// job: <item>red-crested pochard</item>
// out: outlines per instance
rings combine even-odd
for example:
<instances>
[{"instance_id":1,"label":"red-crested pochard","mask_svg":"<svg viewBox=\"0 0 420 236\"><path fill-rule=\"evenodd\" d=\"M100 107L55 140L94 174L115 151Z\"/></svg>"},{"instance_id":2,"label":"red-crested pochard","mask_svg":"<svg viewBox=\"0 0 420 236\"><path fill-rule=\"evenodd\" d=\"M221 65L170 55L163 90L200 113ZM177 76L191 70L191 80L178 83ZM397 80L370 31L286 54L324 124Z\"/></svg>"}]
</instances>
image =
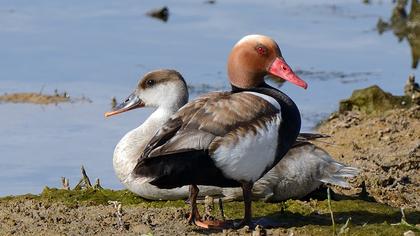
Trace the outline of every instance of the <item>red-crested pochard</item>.
<instances>
[{"instance_id":1,"label":"red-crested pochard","mask_svg":"<svg viewBox=\"0 0 420 236\"><path fill-rule=\"evenodd\" d=\"M204 227L216 227L223 226L223 222L209 221L205 222L201 220L196 204L196 200L199 190L197 185L205 185L225 187L242 187L245 206L244 218L240 225L251 225L251 196L253 184L279 162L295 142L300 130L300 114L296 105L287 95L265 83L264 76L268 74L275 78L286 80L306 89L307 84L296 75L286 63L276 42L267 36L257 35L249 35L240 40L231 51L228 61L228 75L232 88L231 92L210 93L200 97L186 104L169 119L150 141L134 169L131 178L137 178L141 182L147 182L160 188L173 188L190 185L191 214L189 220L199 226Z\"/></svg>"}]
</instances>

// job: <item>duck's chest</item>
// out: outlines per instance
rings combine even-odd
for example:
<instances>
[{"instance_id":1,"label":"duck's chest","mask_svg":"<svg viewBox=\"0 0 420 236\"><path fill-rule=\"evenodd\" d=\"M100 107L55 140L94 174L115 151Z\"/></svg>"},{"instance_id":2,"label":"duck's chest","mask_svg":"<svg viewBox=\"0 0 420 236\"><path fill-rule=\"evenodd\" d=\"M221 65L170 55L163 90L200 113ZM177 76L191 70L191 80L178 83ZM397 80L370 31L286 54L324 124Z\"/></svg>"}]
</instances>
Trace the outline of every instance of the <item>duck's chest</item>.
<instances>
[{"instance_id":1,"label":"duck's chest","mask_svg":"<svg viewBox=\"0 0 420 236\"><path fill-rule=\"evenodd\" d=\"M239 128L234 130L227 135L220 138L220 145L211 154L216 166L222 170L226 177L239 181L250 181L254 182L259 179L266 170L271 168L275 163L278 149L279 131L282 123L282 119L280 105L273 97L264 94L253 92L246 92L254 95L259 99L263 99L276 108L278 112L270 115L264 116L258 119L251 121Z\"/></svg>"}]
</instances>

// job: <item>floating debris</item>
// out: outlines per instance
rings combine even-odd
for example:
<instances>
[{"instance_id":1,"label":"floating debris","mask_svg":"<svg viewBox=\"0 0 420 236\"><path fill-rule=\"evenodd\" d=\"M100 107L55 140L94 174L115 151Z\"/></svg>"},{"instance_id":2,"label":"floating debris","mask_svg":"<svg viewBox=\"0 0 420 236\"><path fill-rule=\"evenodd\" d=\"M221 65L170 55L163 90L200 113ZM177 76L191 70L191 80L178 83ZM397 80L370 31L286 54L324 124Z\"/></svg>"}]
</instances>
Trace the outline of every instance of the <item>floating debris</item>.
<instances>
[{"instance_id":1,"label":"floating debris","mask_svg":"<svg viewBox=\"0 0 420 236\"><path fill-rule=\"evenodd\" d=\"M206 4L215 4L216 2L216 0L207 0L203 2Z\"/></svg>"},{"instance_id":2,"label":"floating debris","mask_svg":"<svg viewBox=\"0 0 420 236\"><path fill-rule=\"evenodd\" d=\"M117 105L117 101L115 97L114 96L111 100L111 108L114 109Z\"/></svg>"},{"instance_id":3,"label":"floating debris","mask_svg":"<svg viewBox=\"0 0 420 236\"><path fill-rule=\"evenodd\" d=\"M41 104L46 105L51 104L66 103L71 101L67 94L65 95L67 96L56 94L52 95L48 95L37 93L17 93L7 94L7 93L3 95L0 95L0 102L21 103L26 103Z\"/></svg>"},{"instance_id":4,"label":"floating debris","mask_svg":"<svg viewBox=\"0 0 420 236\"><path fill-rule=\"evenodd\" d=\"M0 96L0 102L17 103L28 103L44 105L63 103L86 102L91 103L92 101L88 98L84 96L77 98L70 98L69 94L65 91L62 93L60 93L55 89L53 95L44 94L40 92L38 93L29 92L17 93L12 93L10 94L6 93Z\"/></svg>"},{"instance_id":5,"label":"floating debris","mask_svg":"<svg viewBox=\"0 0 420 236\"><path fill-rule=\"evenodd\" d=\"M168 7L165 6L157 9L154 9L150 11L147 13L146 14L151 17L161 20L165 22L167 22L169 18L169 11Z\"/></svg>"}]
</instances>

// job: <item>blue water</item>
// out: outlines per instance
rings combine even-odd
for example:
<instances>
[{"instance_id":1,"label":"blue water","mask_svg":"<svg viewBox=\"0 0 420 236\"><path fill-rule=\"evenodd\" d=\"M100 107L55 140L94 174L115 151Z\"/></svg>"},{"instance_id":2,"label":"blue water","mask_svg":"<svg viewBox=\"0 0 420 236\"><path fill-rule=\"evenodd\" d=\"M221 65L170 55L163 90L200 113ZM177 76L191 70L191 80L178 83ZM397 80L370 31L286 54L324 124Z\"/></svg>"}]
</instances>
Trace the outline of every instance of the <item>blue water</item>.
<instances>
[{"instance_id":1,"label":"blue water","mask_svg":"<svg viewBox=\"0 0 420 236\"><path fill-rule=\"evenodd\" d=\"M287 62L310 84L307 91L287 83L282 89L295 100L303 114L303 130L311 130L315 123L336 109L339 100L348 97L354 89L376 84L393 93L400 94L408 74L418 72L411 69L410 49L406 41L400 42L389 32L379 35L374 28L378 18L389 19L392 7L391 1L375 1L370 5L363 5L360 0L338 1L317 0L313 1L252 1L217 1L215 5L194 0L162 1L129 0L121 1L37 1L3 0L0 5L0 94L7 92L37 92L52 93L56 89L61 92L66 91L73 97L89 96L93 103L76 103L45 106L25 104L0 104L0 196L4 195L40 192L45 185L59 187L61 175L68 177L72 186L79 180L80 172L79 167L83 164L91 178L100 178L105 187L122 188L112 171L112 155L114 146L125 133L141 123L151 113L149 109L133 111L107 119L102 114L109 109L112 96L122 99L131 92L141 75L150 70L160 68L175 68L183 74L189 84L196 85L207 84L228 89L225 65L227 56L234 43L245 35L256 33L269 35L278 41ZM171 14L167 23L145 16L150 9L167 5Z\"/></svg>"}]
</instances>

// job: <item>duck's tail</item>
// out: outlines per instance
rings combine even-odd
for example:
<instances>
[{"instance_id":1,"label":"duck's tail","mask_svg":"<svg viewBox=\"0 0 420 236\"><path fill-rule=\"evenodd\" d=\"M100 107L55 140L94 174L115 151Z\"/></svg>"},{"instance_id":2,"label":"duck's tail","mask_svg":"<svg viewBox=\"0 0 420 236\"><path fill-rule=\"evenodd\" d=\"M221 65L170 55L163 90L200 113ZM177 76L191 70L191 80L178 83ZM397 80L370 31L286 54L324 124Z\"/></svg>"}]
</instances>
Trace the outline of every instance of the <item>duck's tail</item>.
<instances>
[{"instance_id":1,"label":"duck's tail","mask_svg":"<svg viewBox=\"0 0 420 236\"><path fill-rule=\"evenodd\" d=\"M351 186L350 185L345 178L352 178L358 175L360 171L359 170L358 168L348 166L342 163L337 162L331 159L333 161L329 163L329 167L325 169L325 170L320 180L321 182L340 186L346 188L350 188Z\"/></svg>"}]
</instances>

